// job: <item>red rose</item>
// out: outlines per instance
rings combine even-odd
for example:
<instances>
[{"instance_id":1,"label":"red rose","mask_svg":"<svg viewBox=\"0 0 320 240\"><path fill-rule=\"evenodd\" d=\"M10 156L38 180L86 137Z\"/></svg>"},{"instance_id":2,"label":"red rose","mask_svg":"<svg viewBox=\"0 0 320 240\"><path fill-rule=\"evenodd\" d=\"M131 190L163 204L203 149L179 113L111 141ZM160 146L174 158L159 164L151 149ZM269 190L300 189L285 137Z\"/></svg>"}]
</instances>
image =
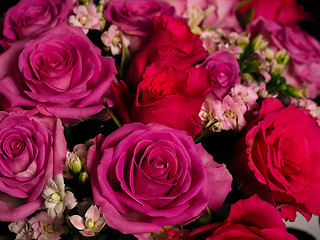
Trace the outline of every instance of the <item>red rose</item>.
<instances>
[{"instance_id":1,"label":"red rose","mask_svg":"<svg viewBox=\"0 0 320 240\"><path fill-rule=\"evenodd\" d=\"M199 228L186 235L188 239L192 240L201 239L211 240L244 239L262 239L285 240L297 240L294 236L286 232L286 226L282 220L281 215L275 207L268 203L262 200L257 196L255 195L248 199L241 200L231 206L230 214L223 223L213 223ZM172 239L184 239L176 237Z\"/></svg>"},{"instance_id":2,"label":"red rose","mask_svg":"<svg viewBox=\"0 0 320 240\"><path fill-rule=\"evenodd\" d=\"M301 212L307 219L311 219L311 214L320 215L320 203L319 199L320 193L320 129L316 121L306 109L298 108L293 105L286 107L277 99L271 98L264 101L260 110L259 115L255 122L251 126L246 134L245 138L240 141L231 164L232 171L242 177L243 183L242 190L248 194L258 193L261 198L272 203L280 208L283 218L287 220L294 221L297 211Z\"/></svg>"},{"instance_id":3,"label":"red rose","mask_svg":"<svg viewBox=\"0 0 320 240\"><path fill-rule=\"evenodd\" d=\"M127 79L128 86L135 89L140 81L142 80L145 69L152 63L156 61L160 68L164 68L173 67L178 70L186 69L193 65L199 61L204 59L208 54L203 47L198 35L193 34L187 24L182 19L178 19L163 14L161 17L153 17L153 33L149 42L134 58L130 66ZM175 49L181 53L181 62L177 61L174 54L170 54L169 49ZM157 58L161 58L163 61L157 61Z\"/></svg>"},{"instance_id":4,"label":"red rose","mask_svg":"<svg viewBox=\"0 0 320 240\"><path fill-rule=\"evenodd\" d=\"M204 59L207 55L198 36L192 33L189 28L183 20L163 15L164 16L154 18L154 24L153 35L147 46L140 52L136 55L131 64L127 77L127 83L131 92L136 92L136 96L133 104L129 112L129 117L131 121L141 122L146 124L151 122L163 124L174 128L187 131L193 137L202 132L201 121L198 115L202 104L207 93L210 90L212 83L209 73L205 68L195 66L196 63Z\"/></svg>"},{"instance_id":5,"label":"red rose","mask_svg":"<svg viewBox=\"0 0 320 240\"><path fill-rule=\"evenodd\" d=\"M252 0L248 1L246 0L242 0L242 2L247 2L242 7L240 2L240 7L237 12L237 14L240 18L244 15L249 13L247 12L253 10L253 18L252 20L256 19L260 16L266 19L274 20L276 22L286 25L291 25L296 23L297 21L308 20L310 19L310 13L304 11L303 7L299 5L295 0Z\"/></svg>"}]
</instances>

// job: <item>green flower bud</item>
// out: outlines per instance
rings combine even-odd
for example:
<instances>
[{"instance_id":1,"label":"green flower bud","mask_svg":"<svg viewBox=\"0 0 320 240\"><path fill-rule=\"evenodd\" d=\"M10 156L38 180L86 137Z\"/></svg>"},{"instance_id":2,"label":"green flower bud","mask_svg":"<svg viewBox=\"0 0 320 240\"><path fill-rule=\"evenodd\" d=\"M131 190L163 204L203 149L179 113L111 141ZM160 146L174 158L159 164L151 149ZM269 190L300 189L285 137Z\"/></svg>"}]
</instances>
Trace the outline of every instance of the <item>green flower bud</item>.
<instances>
[{"instance_id":1,"label":"green flower bud","mask_svg":"<svg viewBox=\"0 0 320 240\"><path fill-rule=\"evenodd\" d=\"M252 43L254 50L263 50L268 46L268 42L263 39L262 35L260 35L256 36L253 40Z\"/></svg>"},{"instance_id":2,"label":"green flower bud","mask_svg":"<svg viewBox=\"0 0 320 240\"><path fill-rule=\"evenodd\" d=\"M85 223L85 227L88 229L93 229L95 225L94 221L90 218L86 218Z\"/></svg>"},{"instance_id":3,"label":"green flower bud","mask_svg":"<svg viewBox=\"0 0 320 240\"><path fill-rule=\"evenodd\" d=\"M87 172L85 171L83 172L79 175L79 181L81 184L85 184L88 183L89 179L89 176Z\"/></svg>"},{"instance_id":4,"label":"green flower bud","mask_svg":"<svg viewBox=\"0 0 320 240\"><path fill-rule=\"evenodd\" d=\"M69 169L72 176L77 175L81 173L83 169L83 165L80 159L77 155L70 155L74 157L69 161Z\"/></svg>"},{"instance_id":5,"label":"green flower bud","mask_svg":"<svg viewBox=\"0 0 320 240\"><path fill-rule=\"evenodd\" d=\"M286 55L286 50L284 49L279 50L276 54L276 59L278 63L282 63L282 62L284 58L287 54Z\"/></svg>"},{"instance_id":6,"label":"green flower bud","mask_svg":"<svg viewBox=\"0 0 320 240\"><path fill-rule=\"evenodd\" d=\"M97 6L97 12L103 12L104 8L105 7L101 4L100 4L98 5Z\"/></svg>"},{"instance_id":7,"label":"green flower bud","mask_svg":"<svg viewBox=\"0 0 320 240\"><path fill-rule=\"evenodd\" d=\"M282 63L285 65L287 65L290 60L291 59L289 55L287 55L283 58Z\"/></svg>"},{"instance_id":8,"label":"green flower bud","mask_svg":"<svg viewBox=\"0 0 320 240\"><path fill-rule=\"evenodd\" d=\"M248 45L250 41L248 36L244 35L241 35L237 40L237 45L243 49Z\"/></svg>"},{"instance_id":9,"label":"green flower bud","mask_svg":"<svg viewBox=\"0 0 320 240\"><path fill-rule=\"evenodd\" d=\"M283 71L285 69L285 65L283 64L273 64L271 67L271 73L274 75L280 75Z\"/></svg>"},{"instance_id":10,"label":"green flower bud","mask_svg":"<svg viewBox=\"0 0 320 240\"><path fill-rule=\"evenodd\" d=\"M271 49L270 48L266 48L265 50L266 58L268 61L272 61L275 57L275 52Z\"/></svg>"},{"instance_id":11,"label":"green flower bud","mask_svg":"<svg viewBox=\"0 0 320 240\"><path fill-rule=\"evenodd\" d=\"M101 32L105 27L106 25L106 21L104 17L102 16L99 22Z\"/></svg>"}]
</instances>

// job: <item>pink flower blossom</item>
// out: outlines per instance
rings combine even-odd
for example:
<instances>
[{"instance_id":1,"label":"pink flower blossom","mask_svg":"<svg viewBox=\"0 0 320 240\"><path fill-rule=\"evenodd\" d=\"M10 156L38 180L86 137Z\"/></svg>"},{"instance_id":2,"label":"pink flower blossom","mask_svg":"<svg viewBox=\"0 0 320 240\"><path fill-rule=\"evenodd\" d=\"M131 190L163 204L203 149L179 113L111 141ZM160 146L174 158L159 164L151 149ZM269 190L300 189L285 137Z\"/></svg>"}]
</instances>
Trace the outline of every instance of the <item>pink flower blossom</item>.
<instances>
[{"instance_id":1,"label":"pink flower blossom","mask_svg":"<svg viewBox=\"0 0 320 240\"><path fill-rule=\"evenodd\" d=\"M29 220L31 226L34 231L34 239L43 240L56 240L60 239L60 236L63 232L63 225L62 227L63 219L61 218L57 218L51 219L47 213L43 211L41 211L34 217Z\"/></svg>"},{"instance_id":2,"label":"pink flower blossom","mask_svg":"<svg viewBox=\"0 0 320 240\"><path fill-rule=\"evenodd\" d=\"M103 33L101 37L101 41L103 42L105 46L110 47L112 55L117 55L121 54L122 48L123 47L122 44L124 43L127 48L130 44L130 40L122 33L120 36L120 32L117 26L115 25L111 25L108 30ZM122 40L121 38L122 36Z\"/></svg>"},{"instance_id":3,"label":"pink flower blossom","mask_svg":"<svg viewBox=\"0 0 320 240\"><path fill-rule=\"evenodd\" d=\"M236 129L241 130L246 124L246 123L244 116L245 112L246 113L247 109L245 104L240 96L234 96L226 95L223 100L222 103L222 110L218 116L218 117L221 121L222 124L226 130L231 129L235 130Z\"/></svg>"},{"instance_id":4,"label":"pink flower blossom","mask_svg":"<svg viewBox=\"0 0 320 240\"><path fill-rule=\"evenodd\" d=\"M94 236L96 232L97 234L103 228L106 223L106 220L103 215L100 214L99 210L96 205L91 205L91 207L86 211L85 216L85 221L81 216L77 215L74 215L69 218L72 225L79 230L81 230L80 233L84 236Z\"/></svg>"},{"instance_id":5,"label":"pink flower blossom","mask_svg":"<svg viewBox=\"0 0 320 240\"><path fill-rule=\"evenodd\" d=\"M248 110L255 108L257 109L259 107L257 102L256 101L258 98L257 89L255 88L256 89L240 84L235 84L235 85L232 89L231 87L231 92L232 96L240 96L243 101L246 105Z\"/></svg>"},{"instance_id":6,"label":"pink flower blossom","mask_svg":"<svg viewBox=\"0 0 320 240\"><path fill-rule=\"evenodd\" d=\"M86 6L82 5L75 6L73 10L75 14L76 15L71 15L68 20L68 23L73 26L82 28L85 34L87 34L90 29L94 29L98 30L100 29L100 25L99 23L102 16L102 12L97 12L97 8L94 4L90 4Z\"/></svg>"},{"instance_id":7,"label":"pink flower blossom","mask_svg":"<svg viewBox=\"0 0 320 240\"><path fill-rule=\"evenodd\" d=\"M232 96L227 94L222 101L215 99L212 94L209 94L202 107L200 114L202 121L206 123L206 127L210 127L212 131L218 132L222 130L240 130L246 125L246 121L243 115L247 112L247 108L245 103L239 95Z\"/></svg>"}]
</instances>

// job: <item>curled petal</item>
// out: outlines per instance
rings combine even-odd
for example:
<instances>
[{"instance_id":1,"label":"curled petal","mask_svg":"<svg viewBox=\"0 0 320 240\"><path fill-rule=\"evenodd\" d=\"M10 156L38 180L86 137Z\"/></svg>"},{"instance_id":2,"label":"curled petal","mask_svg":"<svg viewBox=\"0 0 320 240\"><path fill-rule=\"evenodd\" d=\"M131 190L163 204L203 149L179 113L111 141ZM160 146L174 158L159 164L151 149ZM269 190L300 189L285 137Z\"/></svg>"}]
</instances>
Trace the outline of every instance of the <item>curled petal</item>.
<instances>
[{"instance_id":1,"label":"curled petal","mask_svg":"<svg viewBox=\"0 0 320 240\"><path fill-rule=\"evenodd\" d=\"M72 225L79 230L84 230L84 228L85 230L84 219L78 215L74 215L69 218L69 219Z\"/></svg>"}]
</instances>

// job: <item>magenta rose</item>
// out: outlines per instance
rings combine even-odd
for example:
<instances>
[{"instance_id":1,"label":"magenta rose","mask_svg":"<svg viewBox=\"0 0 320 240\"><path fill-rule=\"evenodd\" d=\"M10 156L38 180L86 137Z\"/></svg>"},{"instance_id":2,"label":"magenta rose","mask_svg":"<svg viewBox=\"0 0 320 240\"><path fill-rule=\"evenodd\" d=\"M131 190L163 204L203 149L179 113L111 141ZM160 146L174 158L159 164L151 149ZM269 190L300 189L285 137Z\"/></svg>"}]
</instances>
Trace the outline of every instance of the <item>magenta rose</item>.
<instances>
[{"instance_id":1,"label":"magenta rose","mask_svg":"<svg viewBox=\"0 0 320 240\"><path fill-rule=\"evenodd\" d=\"M159 16L163 14L171 16L175 15L175 10L173 6L163 1L159 0L112 0L107 2L105 7L104 14L107 21L119 27L123 32L123 33L130 42L129 49L130 53L133 55L142 49L148 40L152 32L152 18L155 16Z\"/></svg>"},{"instance_id":2,"label":"magenta rose","mask_svg":"<svg viewBox=\"0 0 320 240\"><path fill-rule=\"evenodd\" d=\"M296 87L300 86L303 84L307 84L311 98L315 98L320 90L320 42L301 29L297 25L293 26L286 26L278 24L270 20L258 19L248 26L247 30L251 32L253 36L260 34L264 36L269 43L269 47L273 48L276 50L285 49L290 56L291 60L284 72L284 75L288 83Z\"/></svg>"},{"instance_id":3,"label":"magenta rose","mask_svg":"<svg viewBox=\"0 0 320 240\"><path fill-rule=\"evenodd\" d=\"M297 240L294 236L286 231L286 226L282 219L281 214L273 205L261 200L256 194L248 199L241 200L232 205L229 215L225 221L221 223L215 223L201 227L190 233L190 240L203 239L210 240L217 239L221 240L240 239L254 239L256 240L261 239L284 240Z\"/></svg>"},{"instance_id":4,"label":"magenta rose","mask_svg":"<svg viewBox=\"0 0 320 240\"><path fill-rule=\"evenodd\" d=\"M303 7L298 4L296 0L251 0L249 1L245 0L241 0L240 7L237 11L238 16L241 17L246 14L249 14L249 11L253 11L253 20L257 19L261 17L268 20L272 20L278 23L286 25L292 25L299 21L306 20L310 20L310 13L304 11Z\"/></svg>"},{"instance_id":5,"label":"magenta rose","mask_svg":"<svg viewBox=\"0 0 320 240\"><path fill-rule=\"evenodd\" d=\"M310 220L311 214L320 215L320 202L317 200L320 195L320 129L316 121L306 109L298 108L293 105L286 107L277 99L271 98L264 101L260 110L257 119L251 124L245 138L240 141L238 147L235 151L232 167L233 171L241 177L243 181L243 185L242 190L247 194L251 194L258 193L261 198L274 204L279 207L284 218L294 222L297 210Z\"/></svg>"},{"instance_id":6,"label":"magenta rose","mask_svg":"<svg viewBox=\"0 0 320 240\"><path fill-rule=\"evenodd\" d=\"M3 87L0 90L1 107L7 111L28 112L28 114L35 114L40 113L47 116L52 116L61 118L64 124L99 113L104 107L102 98L105 96L110 105L110 96L106 94L116 74L116 70L114 59L101 56L100 49L93 45L93 44L80 29L69 26L63 24L49 31L35 39L24 43L18 42L0 56L0 62L3 66L0 72L0 82Z\"/></svg>"},{"instance_id":7,"label":"magenta rose","mask_svg":"<svg viewBox=\"0 0 320 240\"><path fill-rule=\"evenodd\" d=\"M26 38L30 38L56 26L61 22L65 20L68 15L72 10L73 6L73 0L20 0L17 4L9 9L6 13L4 20L3 31L3 35L7 38L12 41L19 40Z\"/></svg>"},{"instance_id":8,"label":"magenta rose","mask_svg":"<svg viewBox=\"0 0 320 240\"><path fill-rule=\"evenodd\" d=\"M167 3L162 1L156 0L111 0L106 3L104 13L105 19L115 25L119 26L122 30L128 34L142 36L147 36L151 34L152 28L152 18L155 16L159 16L163 14L172 16L174 13L174 8Z\"/></svg>"},{"instance_id":9,"label":"magenta rose","mask_svg":"<svg viewBox=\"0 0 320 240\"><path fill-rule=\"evenodd\" d=\"M209 72L212 80L218 84L212 89L212 93L219 99L222 99L230 90L235 84L240 84L241 80L240 73L240 68L237 60L234 55L233 55L227 51L223 50L219 50L209 55L206 59L200 66L206 68Z\"/></svg>"},{"instance_id":10,"label":"magenta rose","mask_svg":"<svg viewBox=\"0 0 320 240\"><path fill-rule=\"evenodd\" d=\"M15 222L28 216L40 208L45 200L41 195L43 189L49 178L53 178L57 174L61 173L66 156L66 142L64 136L64 131L60 119L45 117L28 117L24 115L16 114L9 114L5 112L0 112L0 221L6 221Z\"/></svg>"},{"instance_id":11,"label":"magenta rose","mask_svg":"<svg viewBox=\"0 0 320 240\"><path fill-rule=\"evenodd\" d=\"M207 204L215 210L219 209L231 187L232 178L225 166L214 162L211 156L203 148L200 144L195 145L192 138L185 132L157 124L144 125L140 123L132 123L123 126L106 137L100 135L95 138L95 143L88 151L88 171L90 175L94 202L101 206L100 210L106 219L109 226L127 234L134 234L154 232L159 231L164 225L184 224L200 216L206 208Z\"/></svg>"}]
</instances>

